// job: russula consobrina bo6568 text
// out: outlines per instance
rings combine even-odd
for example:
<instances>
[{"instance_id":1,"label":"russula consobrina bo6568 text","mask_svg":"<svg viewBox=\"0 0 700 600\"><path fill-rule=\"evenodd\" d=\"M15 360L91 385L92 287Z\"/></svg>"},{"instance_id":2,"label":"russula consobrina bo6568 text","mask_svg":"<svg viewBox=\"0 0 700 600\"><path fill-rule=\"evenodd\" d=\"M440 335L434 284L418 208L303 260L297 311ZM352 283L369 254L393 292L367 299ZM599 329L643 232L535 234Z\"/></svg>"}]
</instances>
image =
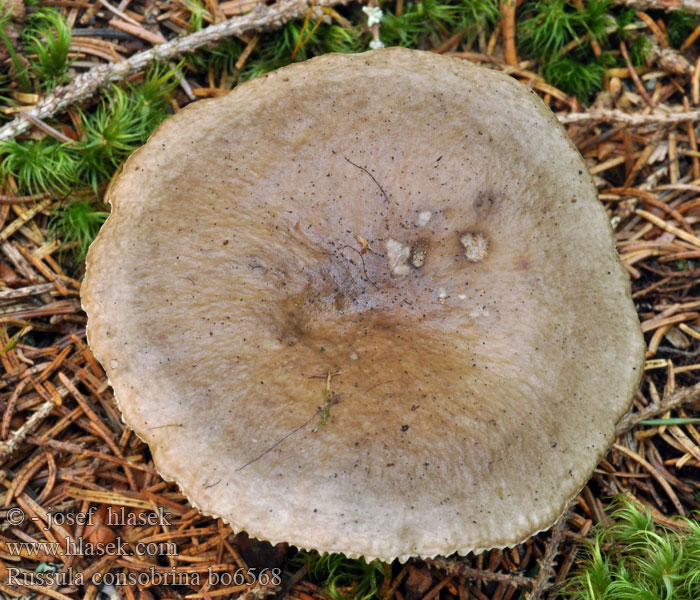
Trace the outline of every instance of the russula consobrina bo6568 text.
<instances>
[{"instance_id":1,"label":"russula consobrina bo6568 text","mask_svg":"<svg viewBox=\"0 0 700 600\"><path fill-rule=\"evenodd\" d=\"M112 214L89 253L83 296L90 344L107 371L126 422L150 445L157 468L167 478L176 480L194 505L257 537L325 551L390 559L482 550L514 544L551 525L583 485L611 442L616 422L628 408L640 376L644 343L630 295L628 278L616 256L610 225L581 156L535 93L506 76L463 61L405 49L388 49L356 55L328 55L285 68L244 84L225 97L199 102L168 119L128 161L110 193Z\"/></svg>"}]
</instances>

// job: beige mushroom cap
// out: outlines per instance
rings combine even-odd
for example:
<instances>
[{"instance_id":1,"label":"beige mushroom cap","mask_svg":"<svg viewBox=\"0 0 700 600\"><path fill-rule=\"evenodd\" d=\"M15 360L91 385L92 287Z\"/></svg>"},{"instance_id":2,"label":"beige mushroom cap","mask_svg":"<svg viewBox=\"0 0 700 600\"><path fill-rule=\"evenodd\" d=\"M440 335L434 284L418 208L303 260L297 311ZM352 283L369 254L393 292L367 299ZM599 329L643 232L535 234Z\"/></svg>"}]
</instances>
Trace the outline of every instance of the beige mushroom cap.
<instances>
[{"instance_id":1,"label":"beige mushroom cap","mask_svg":"<svg viewBox=\"0 0 700 600\"><path fill-rule=\"evenodd\" d=\"M107 371L126 422L150 445L159 472L177 482L195 506L258 538L326 551L392 560L510 546L551 525L584 484L613 439L615 424L628 408L642 370L643 340L630 295L628 277L618 261L608 220L583 161L554 117L533 92L503 74L429 53L390 48L357 55L328 55L285 68L242 85L225 97L199 102L168 119L126 165L111 191L112 214L90 250L83 292L90 344Z\"/></svg>"}]
</instances>

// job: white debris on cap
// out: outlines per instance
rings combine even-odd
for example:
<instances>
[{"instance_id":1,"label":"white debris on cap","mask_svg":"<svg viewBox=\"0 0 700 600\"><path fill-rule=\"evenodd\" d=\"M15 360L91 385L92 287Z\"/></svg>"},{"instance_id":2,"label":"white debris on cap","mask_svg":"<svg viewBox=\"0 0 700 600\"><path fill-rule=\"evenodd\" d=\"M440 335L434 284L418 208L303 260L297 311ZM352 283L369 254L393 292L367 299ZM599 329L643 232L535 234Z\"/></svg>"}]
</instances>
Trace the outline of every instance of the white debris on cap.
<instances>
[{"instance_id":1,"label":"white debris on cap","mask_svg":"<svg viewBox=\"0 0 700 600\"><path fill-rule=\"evenodd\" d=\"M428 224L429 221L431 220L432 214L430 211L421 211L418 215L414 223L416 227L422 227Z\"/></svg>"},{"instance_id":2,"label":"white debris on cap","mask_svg":"<svg viewBox=\"0 0 700 600\"><path fill-rule=\"evenodd\" d=\"M488 250L488 240L482 233L465 233L460 238L460 243L464 248L466 257L469 262L478 262L482 260L486 257Z\"/></svg>"},{"instance_id":3,"label":"white debris on cap","mask_svg":"<svg viewBox=\"0 0 700 600\"><path fill-rule=\"evenodd\" d=\"M469 312L469 315L471 318L488 317L490 316L490 313L486 307L479 307Z\"/></svg>"},{"instance_id":4,"label":"white debris on cap","mask_svg":"<svg viewBox=\"0 0 700 600\"><path fill-rule=\"evenodd\" d=\"M411 248L410 261L413 266L417 269L421 268L426 260L428 247L426 240L422 239L416 242Z\"/></svg>"},{"instance_id":5,"label":"white debris on cap","mask_svg":"<svg viewBox=\"0 0 700 600\"><path fill-rule=\"evenodd\" d=\"M410 267L408 263L411 253L410 247L390 237L385 243L385 246L390 266L393 273L400 276L407 275L410 271Z\"/></svg>"}]
</instances>

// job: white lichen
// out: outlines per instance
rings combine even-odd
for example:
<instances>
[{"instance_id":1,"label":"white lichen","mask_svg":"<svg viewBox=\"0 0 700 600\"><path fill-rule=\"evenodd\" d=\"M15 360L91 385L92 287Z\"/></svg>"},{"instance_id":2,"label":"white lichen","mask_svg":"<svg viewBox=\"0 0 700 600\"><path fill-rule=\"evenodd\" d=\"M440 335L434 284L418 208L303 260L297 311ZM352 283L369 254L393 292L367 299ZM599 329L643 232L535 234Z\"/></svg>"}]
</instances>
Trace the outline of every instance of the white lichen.
<instances>
[{"instance_id":1,"label":"white lichen","mask_svg":"<svg viewBox=\"0 0 700 600\"><path fill-rule=\"evenodd\" d=\"M461 235L460 242L464 249L466 258L470 262L478 262L482 260L487 256L488 250L488 240L482 233L474 233L468 232Z\"/></svg>"},{"instance_id":2,"label":"white lichen","mask_svg":"<svg viewBox=\"0 0 700 600\"><path fill-rule=\"evenodd\" d=\"M386 252L390 267L392 271L395 275L403 276L406 275L410 272L410 267L408 263L411 253L411 247L391 238L389 238L385 243Z\"/></svg>"}]
</instances>

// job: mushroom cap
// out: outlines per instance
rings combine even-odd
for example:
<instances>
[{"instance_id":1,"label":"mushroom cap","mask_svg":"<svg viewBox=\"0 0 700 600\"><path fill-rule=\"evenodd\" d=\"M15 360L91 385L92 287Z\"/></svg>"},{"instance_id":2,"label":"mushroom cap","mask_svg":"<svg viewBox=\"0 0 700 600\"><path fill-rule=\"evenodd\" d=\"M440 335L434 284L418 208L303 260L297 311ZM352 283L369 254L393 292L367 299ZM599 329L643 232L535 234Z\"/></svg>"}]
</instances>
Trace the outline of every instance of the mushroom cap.
<instances>
[{"instance_id":1,"label":"mushroom cap","mask_svg":"<svg viewBox=\"0 0 700 600\"><path fill-rule=\"evenodd\" d=\"M354 55L327 55L281 69L242 85L224 97L199 102L169 118L127 162L109 194L113 212L89 252L83 292L90 345L105 368L126 422L149 444L159 473L176 481L195 506L258 538L319 550L386 560L464 553L512 545L551 525L581 488L613 440L615 424L628 409L641 374L643 339L630 295L629 280L616 255L610 225L583 160L551 112L531 90L500 73L430 53L395 48Z\"/></svg>"}]
</instances>

